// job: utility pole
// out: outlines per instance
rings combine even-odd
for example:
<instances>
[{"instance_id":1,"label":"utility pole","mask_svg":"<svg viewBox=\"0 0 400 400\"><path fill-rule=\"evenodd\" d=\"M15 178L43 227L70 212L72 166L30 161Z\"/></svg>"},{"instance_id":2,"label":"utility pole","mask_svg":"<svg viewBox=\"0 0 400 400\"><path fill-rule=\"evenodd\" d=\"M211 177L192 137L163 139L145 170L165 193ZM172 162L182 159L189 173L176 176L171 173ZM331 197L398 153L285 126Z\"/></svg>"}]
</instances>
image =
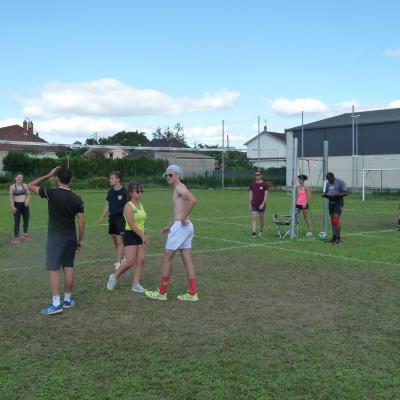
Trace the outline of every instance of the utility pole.
<instances>
[{"instance_id":1,"label":"utility pole","mask_svg":"<svg viewBox=\"0 0 400 400\"><path fill-rule=\"evenodd\" d=\"M302 110L301 117L301 127L302 125L301 132L301 155L302 159L301 168L301 172L303 175L304 169L304 165L303 167L304 161L304 113Z\"/></svg>"},{"instance_id":2,"label":"utility pole","mask_svg":"<svg viewBox=\"0 0 400 400\"><path fill-rule=\"evenodd\" d=\"M221 160L221 189L224 190L224 181L225 157L224 151L222 148ZM225 144L224 141L225 137L224 128L224 120L222 120L222 147L223 149Z\"/></svg>"},{"instance_id":3,"label":"utility pole","mask_svg":"<svg viewBox=\"0 0 400 400\"><path fill-rule=\"evenodd\" d=\"M355 170L354 165L355 145L355 122L354 109L354 105L352 105L352 117L351 115L352 121L352 192L353 196L355 192Z\"/></svg>"},{"instance_id":4,"label":"utility pole","mask_svg":"<svg viewBox=\"0 0 400 400\"><path fill-rule=\"evenodd\" d=\"M260 168L260 116L258 116L258 143L257 141L258 145L258 168Z\"/></svg>"}]
</instances>

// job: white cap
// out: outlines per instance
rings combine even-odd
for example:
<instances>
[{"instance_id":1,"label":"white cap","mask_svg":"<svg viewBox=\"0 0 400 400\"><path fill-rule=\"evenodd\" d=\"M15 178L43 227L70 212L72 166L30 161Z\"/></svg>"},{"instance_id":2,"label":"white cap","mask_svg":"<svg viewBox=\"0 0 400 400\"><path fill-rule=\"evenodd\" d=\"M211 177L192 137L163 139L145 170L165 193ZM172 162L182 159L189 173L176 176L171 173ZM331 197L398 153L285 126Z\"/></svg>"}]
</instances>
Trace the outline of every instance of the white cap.
<instances>
[{"instance_id":1,"label":"white cap","mask_svg":"<svg viewBox=\"0 0 400 400\"><path fill-rule=\"evenodd\" d=\"M166 170L165 173L174 173L178 175L181 179L183 176L183 172L180 166L172 164L173 165L169 165Z\"/></svg>"}]
</instances>

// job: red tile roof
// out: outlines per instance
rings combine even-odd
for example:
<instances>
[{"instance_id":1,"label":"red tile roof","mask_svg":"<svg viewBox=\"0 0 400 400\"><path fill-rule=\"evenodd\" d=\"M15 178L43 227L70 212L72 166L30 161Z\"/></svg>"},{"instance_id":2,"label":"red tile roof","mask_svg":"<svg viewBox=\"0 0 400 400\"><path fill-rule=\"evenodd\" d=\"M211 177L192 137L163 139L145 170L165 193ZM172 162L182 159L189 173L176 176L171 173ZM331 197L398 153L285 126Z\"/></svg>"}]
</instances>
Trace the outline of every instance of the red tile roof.
<instances>
[{"instance_id":1,"label":"red tile roof","mask_svg":"<svg viewBox=\"0 0 400 400\"><path fill-rule=\"evenodd\" d=\"M25 132L23 127L19 125L10 125L12 126L0 127L0 140L14 141L23 142L30 142L43 143L47 144L48 142L41 138L36 134ZM33 145L31 146L23 144L20 145L16 144L4 143L0 143L0 151L21 150L33 151L44 152L58 152L66 150L64 147L58 146L43 146Z\"/></svg>"},{"instance_id":2,"label":"red tile roof","mask_svg":"<svg viewBox=\"0 0 400 400\"><path fill-rule=\"evenodd\" d=\"M26 132L24 134L23 128L19 125L13 125L0 128L0 140L20 141L31 142L37 142L48 143L44 139L40 138L37 134L33 134Z\"/></svg>"}]
</instances>

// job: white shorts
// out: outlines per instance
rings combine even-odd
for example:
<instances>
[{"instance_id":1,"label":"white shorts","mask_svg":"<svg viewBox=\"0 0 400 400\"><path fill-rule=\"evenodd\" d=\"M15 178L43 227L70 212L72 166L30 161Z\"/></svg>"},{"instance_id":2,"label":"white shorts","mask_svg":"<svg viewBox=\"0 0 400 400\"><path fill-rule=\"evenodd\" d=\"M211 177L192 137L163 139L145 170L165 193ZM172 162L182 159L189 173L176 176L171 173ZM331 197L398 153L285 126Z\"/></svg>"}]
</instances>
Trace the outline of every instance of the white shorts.
<instances>
[{"instance_id":1,"label":"white shorts","mask_svg":"<svg viewBox=\"0 0 400 400\"><path fill-rule=\"evenodd\" d=\"M174 251L180 249L191 249L192 245L192 241L194 234L194 228L192 223L190 222L186 225L182 225L181 221L175 221L171 227L168 235L166 244L165 249Z\"/></svg>"}]
</instances>

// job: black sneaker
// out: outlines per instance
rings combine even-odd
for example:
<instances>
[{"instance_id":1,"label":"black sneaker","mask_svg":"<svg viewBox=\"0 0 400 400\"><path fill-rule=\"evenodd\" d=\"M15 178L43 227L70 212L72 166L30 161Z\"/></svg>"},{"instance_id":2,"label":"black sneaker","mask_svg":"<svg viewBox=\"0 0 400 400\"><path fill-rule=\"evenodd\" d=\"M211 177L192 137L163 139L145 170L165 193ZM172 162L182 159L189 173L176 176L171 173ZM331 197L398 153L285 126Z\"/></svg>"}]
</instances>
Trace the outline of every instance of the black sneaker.
<instances>
[{"instance_id":1,"label":"black sneaker","mask_svg":"<svg viewBox=\"0 0 400 400\"><path fill-rule=\"evenodd\" d=\"M342 243L340 239L337 239L331 244L336 245L341 245Z\"/></svg>"},{"instance_id":2,"label":"black sneaker","mask_svg":"<svg viewBox=\"0 0 400 400\"><path fill-rule=\"evenodd\" d=\"M332 238L328 240L325 242L329 244L334 244L336 240L336 238Z\"/></svg>"},{"instance_id":3,"label":"black sneaker","mask_svg":"<svg viewBox=\"0 0 400 400\"><path fill-rule=\"evenodd\" d=\"M256 232L253 232L251 236L252 238L256 238L257 236Z\"/></svg>"}]
</instances>

